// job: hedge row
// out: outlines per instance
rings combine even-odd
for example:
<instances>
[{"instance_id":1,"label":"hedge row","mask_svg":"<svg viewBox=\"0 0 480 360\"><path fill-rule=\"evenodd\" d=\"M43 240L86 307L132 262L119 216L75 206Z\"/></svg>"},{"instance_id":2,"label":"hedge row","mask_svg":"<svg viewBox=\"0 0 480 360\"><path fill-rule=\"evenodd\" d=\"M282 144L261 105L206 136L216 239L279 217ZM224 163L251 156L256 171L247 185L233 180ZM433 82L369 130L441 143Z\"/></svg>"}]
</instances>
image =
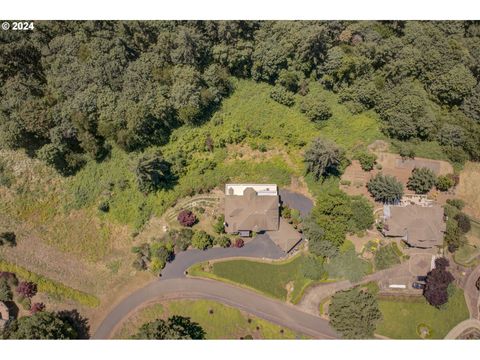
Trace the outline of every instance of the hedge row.
<instances>
[{"instance_id":1,"label":"hedge row","mask_svg":"<svg viewBox=\"0 0 480 360\"><path fill-rule=\"evenodd\" d=\"M47 293L55 297L66 299L70 299L88 307L97 307L100 303L99 299L94 296L72 288L39 275L31 272L19 266L12 264L0 259L0 271L11 272L16 274L20 278L24 280L33 282L37 284L39 292Z\"/></svg>"}]
</instances>

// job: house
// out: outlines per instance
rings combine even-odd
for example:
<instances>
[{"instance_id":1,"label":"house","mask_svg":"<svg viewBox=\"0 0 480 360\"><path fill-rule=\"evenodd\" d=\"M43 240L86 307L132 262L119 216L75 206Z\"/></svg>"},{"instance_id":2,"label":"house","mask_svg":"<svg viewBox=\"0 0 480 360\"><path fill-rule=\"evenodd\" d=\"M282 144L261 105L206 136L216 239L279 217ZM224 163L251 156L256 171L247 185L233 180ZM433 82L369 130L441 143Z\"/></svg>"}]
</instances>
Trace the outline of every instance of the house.
<instances>
[{"instance_id":1,"label":"house","mask_svg":"<svg viewBox=\"0 0 480 360\"><path fill-rule=\"evenodd\" d=\"M238 234L241 236L249 236L252 232L275 231L279 229L279 213L280 201L277 184L226 184L225 189L225 232L231 234Z\"/></svg>"},{"instance_id":2,"label":"house","mask_svg":"<svg viewBox=\"0 0 480 360\"><path fill-rule=\"evenodd\" d=\"M388 237L396 237L400 238L412 247L425 248L430 248L436 246L442 246L446 226L443 208L435 204L422 205L414 204L407 204L403 203L403 205L385 205L383 215L384 221L383 234Z\"/></svg>"}]
</instances>

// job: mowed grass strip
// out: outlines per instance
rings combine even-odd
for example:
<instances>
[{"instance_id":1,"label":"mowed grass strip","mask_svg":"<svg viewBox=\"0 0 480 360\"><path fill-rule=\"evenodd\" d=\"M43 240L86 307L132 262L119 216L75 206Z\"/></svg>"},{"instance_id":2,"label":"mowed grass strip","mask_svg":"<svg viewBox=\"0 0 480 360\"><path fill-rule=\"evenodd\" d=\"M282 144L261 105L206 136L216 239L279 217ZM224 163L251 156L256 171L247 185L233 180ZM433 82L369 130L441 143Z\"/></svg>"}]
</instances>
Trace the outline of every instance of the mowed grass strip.
<instances>
[{"instance_id":1,"label":"mowed grass strip","mask_svg":"<svg viewBox=\"0 0 480 360\"><path fill-rule=\"evenodd\" d=\"M179 315L191 318L192 321L199 323L205 331L207 339L238 339L249 335L253 338L258 339L290 339L301 338L303 336L289 329L283 328L277 325L247 314L239 310L214 301L206 300L179 300L154 304L146 307L140 310L134 314L124 322L114 336L117 339L128 339L137 332L140 326L144 323L156 320L160 318L165 319L173 315Z\"/></svg>"},{"instance_id":2,"label":"mowed grass strip","mask_svg":"<svg viewBox=\"0 0 480 360\"><path fill-rule=\"evenodd\" d=\"M452 328L462 321L469 318L469 313L462 290L456 289L446 305L442 309L438 309L428 304L422 297L417 300L419 301L379 300L379 306L384 318L377 326L376 333L394 339L418 339L421 337L417 333L417 326L420 324L426 324L433 330L430 338L437 339L443 339Z\"/></svg>"},{"instance_id":3,"label":"mowed grass strip","mask_svg":"<svg viewBox=\"0 0 480 360\"><path fill-rule=\"evenodd\" d=\"M283 300L287 300L288 291L287 290L287 285L292 285L293 289L290 295L291 299L296 299L298 296L311 281L303 276L300 269L304 258L303 256L297 256L291 260L279 263L269 263L257 261L243 260L234 260L218 262L213 263L211 273L215 278L224 279L230 282L237 283L252 288L265 294ZM190 274L195 275L197 274L190 272Z\"/></svg>"},{"instance_id":4,"label":"mowed grass strip","mask_svg":"<svg viewBox=\"0 0 480 360\"><path fill-rule=\"evenodd\" d=\"M100 303L99 299L94 296L72 288L60 283L29 271L22 267L12 264L0 259L0 271L10 272L14 273L23 280L30 281L36 283L39 291L60 299L69 299L91 308L97 307Z\"/></svg>"}]
</instances>

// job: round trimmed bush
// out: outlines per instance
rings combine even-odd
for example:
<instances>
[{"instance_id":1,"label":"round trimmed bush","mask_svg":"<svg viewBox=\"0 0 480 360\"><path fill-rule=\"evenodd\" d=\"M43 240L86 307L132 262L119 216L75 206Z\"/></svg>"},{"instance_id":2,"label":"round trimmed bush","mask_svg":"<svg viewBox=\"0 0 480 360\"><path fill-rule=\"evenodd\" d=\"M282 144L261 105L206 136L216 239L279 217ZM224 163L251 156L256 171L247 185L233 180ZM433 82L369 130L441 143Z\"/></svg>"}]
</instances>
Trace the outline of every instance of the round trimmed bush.
<instances>
[{"instance_id":1,"label":"round trimmed bush","mask_svg":"<svg viewBox=\"0 0 480 360\"><path fill-rule=\"evenodd\" d=\"M182 226L192 227L197 221L197 219L194 213L189 210L182 210L178 215L177 219Z\"/></svg>"}]
</instances>

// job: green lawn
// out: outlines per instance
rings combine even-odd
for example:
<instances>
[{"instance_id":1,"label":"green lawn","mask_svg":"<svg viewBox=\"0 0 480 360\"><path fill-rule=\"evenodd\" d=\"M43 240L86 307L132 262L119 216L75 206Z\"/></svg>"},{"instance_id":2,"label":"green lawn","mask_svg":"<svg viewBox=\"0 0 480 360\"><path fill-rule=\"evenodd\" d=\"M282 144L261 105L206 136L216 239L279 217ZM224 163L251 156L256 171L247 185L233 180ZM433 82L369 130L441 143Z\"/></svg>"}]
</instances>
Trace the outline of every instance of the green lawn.
<instances>
[{"instance_id":1,"label":"green lawn","mask_svg":"<svg viewBox=\"0 0 480 360\"><path fill-rule=\"evenodd\" d=\"M454 261L458 264L463 265L461 266L471 267L476 266L479 262L477 258L480 254L480 249L471 245L467 244L458 249L455 253L454 256Z\"/></svg>"},{"instance_id":2,"label":"green lawn","mask_svg":"<svg viewBox=\"0 0 480 360\"><path fill-rule=\"evenodd\" d=\"M197 264L188 270L189 275L208 277L243 285L261 292L269 296L283 300L289 300L295 303L299 301L306 287L313 282L303 276L300 269L304 257L300 255L295 257L291 260L278 263L269 263L257 261L243 260L234 260L214 262L211 267L205 264ZM287 284L294 285L289 295L287 289Z\"/></svg>"},{"instance_id":3,"label":"green lawn","mask_svg":"<svg viewBox=\"0 0 480 360\"><path fill-rule=\"evenodd\" d=\"M457 289L451 297L449 301L443 309L438 309L428 304L422 297L416 301L379 300L379 306L383 316L383 320L378 324L376 333L394 339L419 339L417 332L417 326L420 324L427 324L432 330L431 338L436 339L444 338L449 331L459 323L469 317L469 313L462 290Z\"/></svg>"},{"instance_id":4,"label":"green lawn","mask_svg":"<svg viewBox=\"0 0 480 360\"><path fill-rule=\"evenodd\" d=\"M305 338L304 336L295 332L264 320L247 314L239 310L222 304L217 302L206 300L181 300L154 304L146 307L137 312L125 321L114 335L115 339L127 339L134 335L140 326L144 323L160 318L164 319L174 315L179 315L189 317L194 321L200 324L205 331L207 339L237 339L249 335L256 339L286 339Z\"/></svg>"}]
</instances>

